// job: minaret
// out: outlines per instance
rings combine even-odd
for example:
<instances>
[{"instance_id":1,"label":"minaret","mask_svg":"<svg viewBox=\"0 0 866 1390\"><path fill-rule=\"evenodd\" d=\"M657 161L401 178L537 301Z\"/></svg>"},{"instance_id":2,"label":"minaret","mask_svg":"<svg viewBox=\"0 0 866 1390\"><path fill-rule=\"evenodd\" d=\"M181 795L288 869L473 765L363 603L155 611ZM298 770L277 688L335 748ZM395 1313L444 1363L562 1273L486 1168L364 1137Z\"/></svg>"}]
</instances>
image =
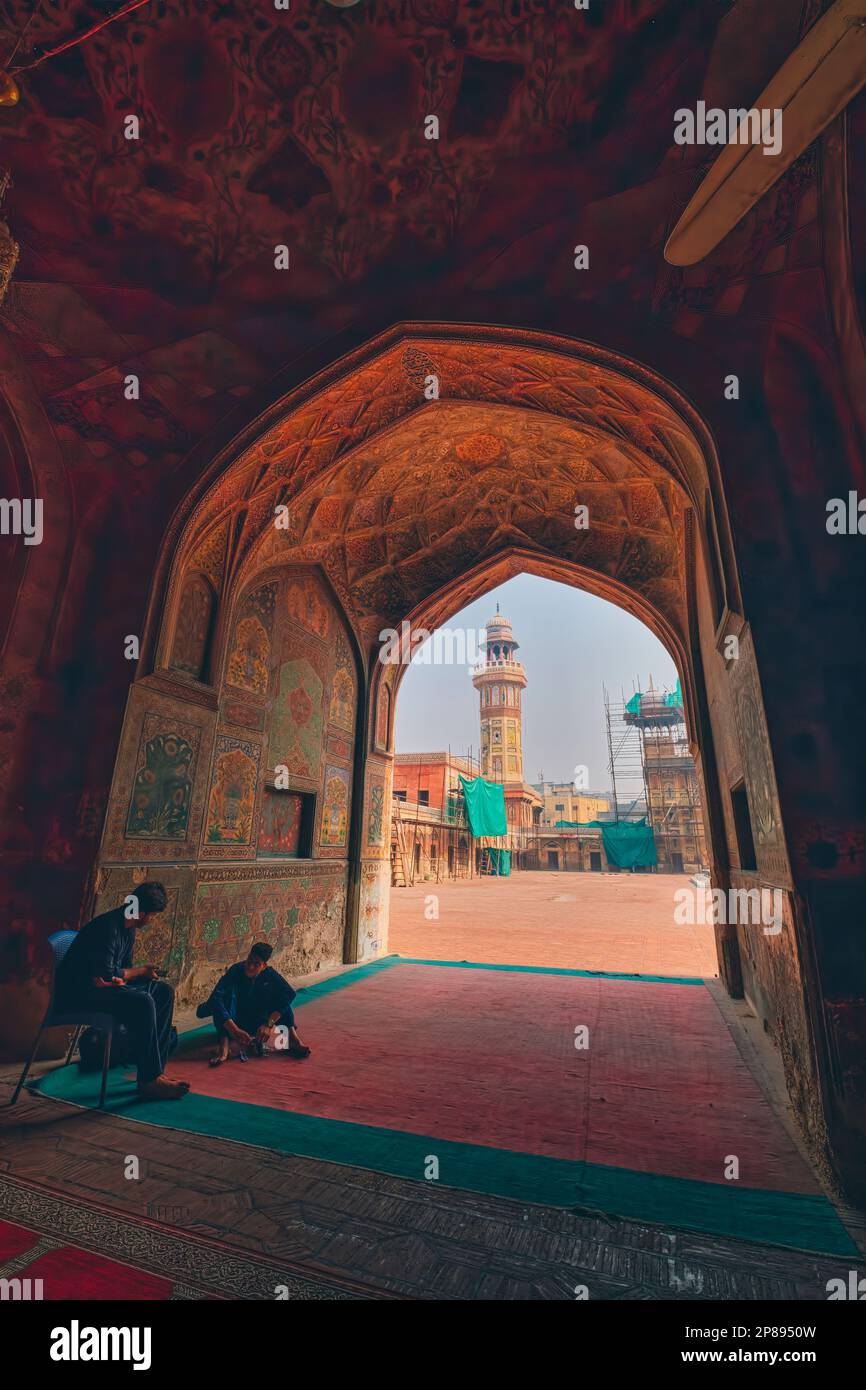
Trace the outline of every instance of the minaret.
<instances>
[{"instance_id":1,"label":"minaret","mask_svg":"<svg viewBox=\"0 0 866 1390\"><path fill-rule=\"evenodd\" d=\"M479 693L481 737L481 774L485 779L506 784L523 785L522 725L521 691L527 684L524 666L514 657L519 645L514 639L510 622L499 612L498 603L496 615L486 624L485 659L473 672L473 684Z\"/></svg>"}]
</instances>

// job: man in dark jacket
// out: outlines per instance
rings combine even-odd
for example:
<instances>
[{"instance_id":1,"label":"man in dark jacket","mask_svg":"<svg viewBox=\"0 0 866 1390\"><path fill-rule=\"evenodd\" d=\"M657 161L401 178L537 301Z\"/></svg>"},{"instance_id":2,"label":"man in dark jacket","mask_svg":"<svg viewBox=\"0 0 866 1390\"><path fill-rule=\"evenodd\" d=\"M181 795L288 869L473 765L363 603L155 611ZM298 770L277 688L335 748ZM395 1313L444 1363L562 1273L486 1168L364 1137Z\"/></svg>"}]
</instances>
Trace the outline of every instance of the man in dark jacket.
<instances>
[{"instance_id":1,"label":"man in dark jacket","mask_svg":"<svg viewBox=\"0 0 866 1390\"><path fill-rule=\"evenodd\" d=\"M160 978L156 965L132 966L137 930L146 927L154 916L165 910L167 898L163 884L147 881L136 887L120 907L97 916L80 929L58 968L55 986L55 1006L58 1012L85 1010L109 1014L127 1029L137 1068L139 1094L147 1100L181 1099L190 1089L187 1082L169 1080L164 1074L172 1025L174 994L172 986Z\"/></svg>"},{"instance_id":2,"label":"man in dark jacket","mask_svg":"<svg viewBox=\"0 0 866 1390\"><path fill-rule=\"evenodd\" d=\"M288 1038L288 1055L295 1058L307 1058L311 1050L303 1044L296 1030L291 1004L296 992L278 972L267 964L273 948L266 942L253 944L246 959L230 967L218 982L207 1001L197 1008L198 1018L213 1017L219 1042L217 1051L210 1060L210 1066L217 1066L228 1060L231 1039L239 1043L242 1058L249 1046L263 1055L277 1027L285 1028Z\"/></svg>"}]
</instances>

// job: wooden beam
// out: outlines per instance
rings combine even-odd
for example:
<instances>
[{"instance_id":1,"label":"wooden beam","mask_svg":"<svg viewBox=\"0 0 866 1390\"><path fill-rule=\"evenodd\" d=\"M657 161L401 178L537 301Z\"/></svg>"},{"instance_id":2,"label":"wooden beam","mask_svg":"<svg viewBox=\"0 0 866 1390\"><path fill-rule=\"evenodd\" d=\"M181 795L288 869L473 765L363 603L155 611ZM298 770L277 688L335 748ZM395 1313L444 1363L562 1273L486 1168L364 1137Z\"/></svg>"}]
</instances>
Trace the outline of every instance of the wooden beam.
<instances>
[{"instance_id":1,"label":"wooden beam","mask_svg":"<svg viewBox=\"0 0 866 1390\"><path fill-rule=\"evenodd\" d=\"M682 266L695 264L711 252L866 84L866 0L838 0L812 27L752 106L759 111L782 110L782 147L779 155L766 154L762 145L727 144L694 195L668 239L664 254L669 263Z\"/></svg>"}]
</instances>

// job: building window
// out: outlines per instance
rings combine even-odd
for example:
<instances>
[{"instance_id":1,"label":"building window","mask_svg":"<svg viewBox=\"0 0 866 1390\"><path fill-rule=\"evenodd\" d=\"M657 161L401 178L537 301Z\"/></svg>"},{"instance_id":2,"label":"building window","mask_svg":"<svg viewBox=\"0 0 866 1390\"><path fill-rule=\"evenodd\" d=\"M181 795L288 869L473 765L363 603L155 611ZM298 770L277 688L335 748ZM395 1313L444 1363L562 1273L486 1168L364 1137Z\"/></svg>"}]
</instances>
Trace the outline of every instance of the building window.
<instances>
[{"instance_id":1,"label":"building window","mask_svg":"<svg viewBox=\"0 0 866 1390\"><path fill-rule=\"evenodd\" d=\"M560 813L564 812L564 804L555 804L555 811Z\"/></svg>"},{"instance_id":2,"label":"building window","mask_svg":"<svg viewBox=\"0 0 866 1390\"><path fill-rule=\"evenodd\" d=\"M731 799L740 868L745 871L757 870L757 863L748 800L745 785L742 781L731 790Z\"/></svg>"},{"instance_id":3,"label":"building window","mask_svg":"<svg viewBox=\"0 0 866 1390\"><path fill-rule=\"evenodd\" d=\"M315 795L311 793L302 793L266 787L262 805L262 816L257 851L258 857L271 858L310 858L312 854L313 830L315 818Z\"/></svg>"},{"instance_id":4,"label":"building window","mask_svg":"<svg viewBox=\"0 0 866 1390\"><path fill-rule=\"evenodd\" d=\"M429 806L429 789L419 789L418 798L419 805L425 806Z\"/></svg>"},{"instance_id":5,"label":"building window","mask_svg":"<svg viewBox=\"0 0 866 1390\"><path fill-rule=\"evenodd\" d=\"M395 799L401 802L406 802L407 798L407 793L405 789L394 789L393 795Z\"/></svg>"}]
</instances>

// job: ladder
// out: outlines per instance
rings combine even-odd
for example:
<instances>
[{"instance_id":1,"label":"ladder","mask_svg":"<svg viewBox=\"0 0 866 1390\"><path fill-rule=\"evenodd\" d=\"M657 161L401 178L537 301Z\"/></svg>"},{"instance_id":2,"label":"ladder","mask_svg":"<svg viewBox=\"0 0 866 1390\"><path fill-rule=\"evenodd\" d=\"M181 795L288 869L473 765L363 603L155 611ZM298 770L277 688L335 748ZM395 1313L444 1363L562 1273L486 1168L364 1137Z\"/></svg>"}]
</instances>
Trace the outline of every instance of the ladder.
<instances>
[{"instance_id":1,"label":"ladder","mask_svg":"<svg viewBox=\"0 0 866 1390\"><path fill-rule=\"evenodd\" d=\"M407 863L405 836L406 827L401 818L399 799L395 804L394 822L397 854L392 857L392 886L409 886L410 878Z\"/></svg>"}]
</instances>

